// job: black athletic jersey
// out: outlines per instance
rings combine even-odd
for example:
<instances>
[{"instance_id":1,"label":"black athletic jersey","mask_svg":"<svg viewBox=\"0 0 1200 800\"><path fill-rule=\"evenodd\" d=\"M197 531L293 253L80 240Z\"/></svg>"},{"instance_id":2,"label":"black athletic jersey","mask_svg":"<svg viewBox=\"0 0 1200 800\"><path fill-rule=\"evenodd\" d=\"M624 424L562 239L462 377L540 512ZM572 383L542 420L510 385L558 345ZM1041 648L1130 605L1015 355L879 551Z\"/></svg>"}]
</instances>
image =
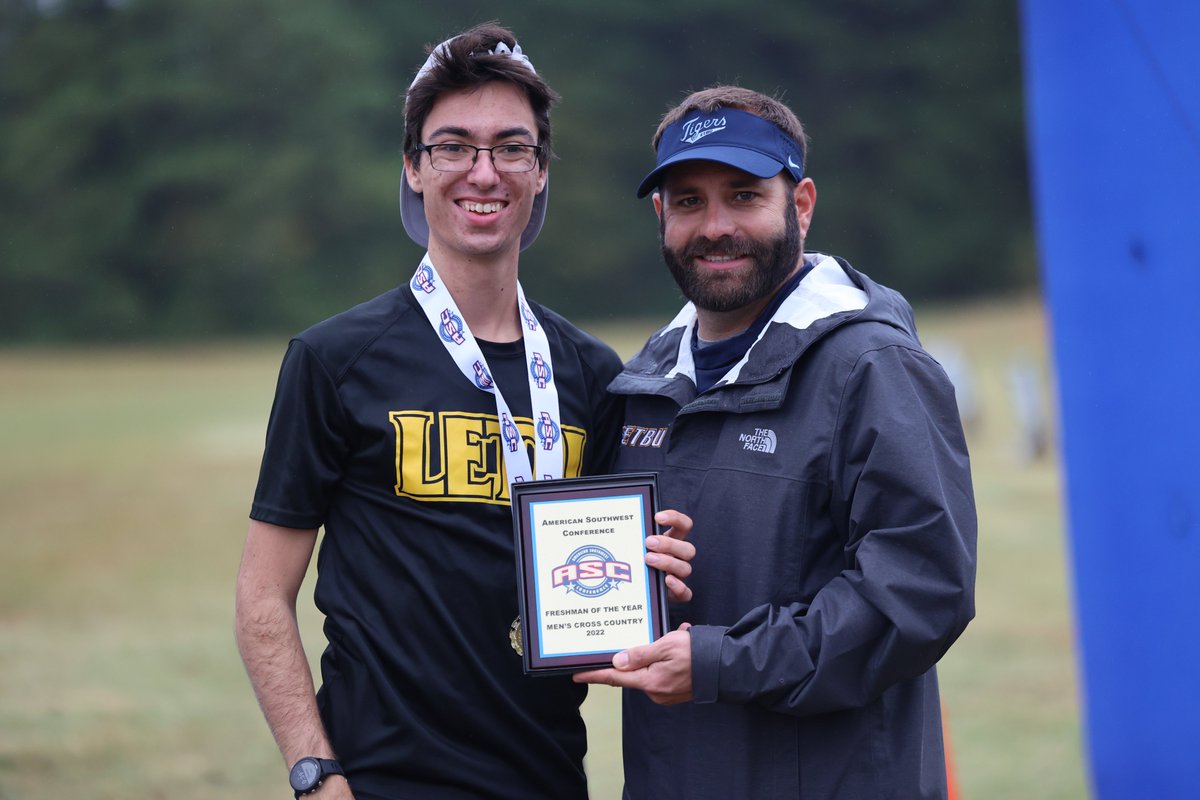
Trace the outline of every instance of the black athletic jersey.
<instances>
[{"instance_id":1,"label":"black athletic jersey","mask_svg":"<svg viewBox=\"0 0 1200 800\"><path fill-rule=\"evenodd\" d=\"M315 603L326 616L319 708L336 752L359 796L387 798L586 798L584 726L578 710L587 690L566 677L526 677L508 636L517 612L516 571L508 490L501 477L501 441L494 397L467 382L405 285L317 325L293 339L282 364L251 518L302 530L325 526L318 561ZM613 350L550 310L530 303L548 336L559 400L566 477L607 471L617 439L618 415L606 387L622 366ZM527 444L533 445L534 432L523 343L480 344Z\"/></svg>"}]
</instances>

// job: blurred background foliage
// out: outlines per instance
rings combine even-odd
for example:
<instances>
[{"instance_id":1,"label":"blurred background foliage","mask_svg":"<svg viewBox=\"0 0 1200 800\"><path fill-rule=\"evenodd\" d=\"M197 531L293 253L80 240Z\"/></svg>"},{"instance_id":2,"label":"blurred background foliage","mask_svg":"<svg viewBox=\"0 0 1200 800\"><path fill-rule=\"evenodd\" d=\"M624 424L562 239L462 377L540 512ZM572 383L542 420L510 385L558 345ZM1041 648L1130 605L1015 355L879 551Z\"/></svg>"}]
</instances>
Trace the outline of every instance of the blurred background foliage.
<instances>
[{"instance_id":1,"label":"blurred background foliage","mask_svg":"<svg viewBox=\"0 0 1200 800\"><path fill-rule=\"evenodd\" d=\"M401 164L403 93L430 43L492 17L513 29L538 69L565 98L554 117L556 151L548 226L522 260L522 278L533 297L579 319L616 319L673 312L680 299L658 257L654 213L632 191L654 160L648 141L662 113L690 90L730 81L782 97L804 120L812 139L809 170L820 196L808 248L836 253L915 300L952 300L1030 288L1037 277L1027 192L1017 15L1013 0L844 0L840 2L729 0L573 2L534 0L501 10L481 2L394 3L296 0L0 0L0 339L10 342L184 340L294 331L399 283L421 257L399 224L396 200Z\"/></svg>"}]
</instances>

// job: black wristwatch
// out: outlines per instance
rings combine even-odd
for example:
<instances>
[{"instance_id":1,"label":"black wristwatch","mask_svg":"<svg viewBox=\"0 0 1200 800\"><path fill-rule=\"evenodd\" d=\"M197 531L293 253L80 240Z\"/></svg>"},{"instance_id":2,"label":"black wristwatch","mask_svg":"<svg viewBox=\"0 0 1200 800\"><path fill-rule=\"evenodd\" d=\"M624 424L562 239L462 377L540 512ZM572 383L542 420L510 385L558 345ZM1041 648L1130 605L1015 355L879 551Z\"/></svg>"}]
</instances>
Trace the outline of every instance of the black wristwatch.
<instances>
[{"instance_id":1,"label":"black wristwatch","mask_svg":"<svg viewBox=\"0 0 1200 800\"><path fill-rule=\"evenodd\" d=\"M337 760L312 757L304 757L297 761L290 770L289 779L291 787L294 791L296 799L317 790L325 778L330 775L345 775Z\"/></svg>"}]
</instances>

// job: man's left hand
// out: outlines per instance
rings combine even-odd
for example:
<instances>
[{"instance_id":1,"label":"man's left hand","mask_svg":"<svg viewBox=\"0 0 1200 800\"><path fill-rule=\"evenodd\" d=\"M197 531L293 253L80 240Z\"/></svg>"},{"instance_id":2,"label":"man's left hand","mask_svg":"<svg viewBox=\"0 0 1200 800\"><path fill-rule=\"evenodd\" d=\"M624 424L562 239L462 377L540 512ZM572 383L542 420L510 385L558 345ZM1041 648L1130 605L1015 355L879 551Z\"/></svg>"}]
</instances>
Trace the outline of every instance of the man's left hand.
<instances>
[{"instance_id":1,"label":"man's left hand","mask_svg":"<svg viewBox=\"0 0 1200 800\"><path fill-rule=\"evenodd\" d=\"M683 540L691 531L694 522L689 516L674 510L662 510L655 515L655 523L668 529L662 534L653 535L646 538L646 564L663 572L670 601L676 603L690 602L693 595L692 591L684 581L691 574L692 568L690 563L696 552L695 546Z\"/></svg>"}]
</instances>

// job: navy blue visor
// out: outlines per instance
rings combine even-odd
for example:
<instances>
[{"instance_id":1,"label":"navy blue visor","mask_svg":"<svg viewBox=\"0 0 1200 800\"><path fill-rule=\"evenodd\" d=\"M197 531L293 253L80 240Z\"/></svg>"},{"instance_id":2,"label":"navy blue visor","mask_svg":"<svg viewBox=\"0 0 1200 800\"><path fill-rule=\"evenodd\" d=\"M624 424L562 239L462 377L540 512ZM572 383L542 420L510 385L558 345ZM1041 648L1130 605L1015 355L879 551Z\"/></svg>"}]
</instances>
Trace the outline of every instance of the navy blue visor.
<instances>
[{"instance_id":1,"label":"navy blue visor","mask_svg":"<svg viewBox=\"0 0 1200 800\"><path fill-rule=\"evenodd\" d=\"M774 124L756 115L735 109L718 108L711 112L699 112L688 115L664 129L657 150L657 166L643 180L637 189L637 197L642 198L658 187L667 168L681 162L696 160L713 161L729 165L761 178L769 178L786 169L795 181L800 181L803 175L803 155L799 144Z\"/></svg>"}]
</instances>

